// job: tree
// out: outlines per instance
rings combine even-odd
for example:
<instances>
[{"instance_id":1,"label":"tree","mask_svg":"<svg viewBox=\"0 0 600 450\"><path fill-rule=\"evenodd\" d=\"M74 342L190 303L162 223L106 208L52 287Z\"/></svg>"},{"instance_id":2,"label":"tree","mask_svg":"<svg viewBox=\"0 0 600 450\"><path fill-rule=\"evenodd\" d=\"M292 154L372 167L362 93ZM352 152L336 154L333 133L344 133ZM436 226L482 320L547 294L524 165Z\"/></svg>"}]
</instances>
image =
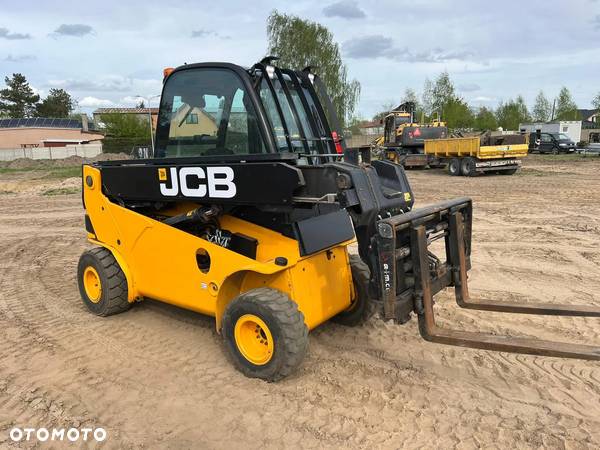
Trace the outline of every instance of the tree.
<instances>
[{"instance_id":1,"label":"tree","mask_svg":"<svg viewBox=\"0 0 600 450\"><path fill-rule=\"evenodd\" d=\"M541 90L536 97L534 106L533 111L533 120L540 122L545 122L550 120L551 112L551 106L549 101Z\"/></svg>"},{"instance_id":2,"label":"tree","mask_svg":"<svg viewBox=\"0 0 600 450\"><path fill-rule=\"evenodd\" d=\"M32 117L36 110L36 106L40 99L39 95L35 94L24 76L19 73L14 73L12 78L5 77L5 81L7 88L0 90L0 113L11 118L17 118Z\"/></svg>"},{"instance_id":3,"label":"tree","mask_svg":"<svg viewBox=\"0 0 600 450\"><path fill-rule=\"evenodd\" d=\"M598 92L598 93L592 101L592 105L596 110L600 110L600 92Z\"/></svg>"},{"instance_id":4,"label":"tree","mask_svg":"<svg viewBox=\"0 0 600 450\"><path fill-rule=\"evenodd\" d=\"M61 118L65 118L69 117L75 106L75 102L69 93L62 89L56 89L52 88L49 92L48 96L40 103L36 107L36 114L38 117Z\"/></svg>"},{"instance_id":5,"label":"tree","mask_svg":"<svg viewBox=\"0 0 600 450\"><path fill-rule=\"evenodd\" d=\"M454 86L447 71L443 71L438 77L433 85L431 92L432 98L432 104L433 112L438 111L442 114L444 114L443 107L446 103L457 99L455 92Z\"/></svg>"},{"instance_id":6,"label":"tree","mask_svg":"<svg viewBox=\"0 0 600 450\"><path fill-rule=\"evenodd\" d=\"M563 86L560 91L557 100L556 107L555 120L580 120L580 115L577 109L577 106L572 98L570 92L567 88Z\"/></svg>"},{"instance_id":7,"label":"tree","mask_svg":"<svg viewBox=\"0 0 600 450\"><path fill-rule=\"evenodd\" d=\"M421 102L423 110L426 116L431 116L433 113L433 84L429 78L426 78L424 82L423 93L422 92Z\"/></svg>"},{"instance_id":8,"label":"tree","mask_svg":"<svg viewBox=\"0 0 600 450\"><path fill-rule=\"evenodd\" d=\"M130 152L133 146L151 145L150 128L148 117L140 118L134 114L109 113L101 115L100 120L105 125L106 136L103 140L103 151L107 153L120 152Z\"/></svg>"},{"instance_id":9,"label":"tree","mask_svg":"<svg viewBox=\"0 0 600 450\"><path fill-rule=\"evenodd\" d=\"M452 96L442 105L443 113L443 118L449 128L453 129L458 128L472 128L474 120L473 114L468 105L463 99L456 96Z\"/></svg>"},{"instance_id":10,"label":"tree","mask_svg":"<svg viewBox=\"0 0 600 450\"><path fill-rule=\"evenodd\" d=\"M347 124L347 130L349 130L352 135L353 136L362 134L361 133L360 126L364 121L361 117L357 116L352 116L349 120Z\"/></svg>"},{"instance_id":11,"label":"tree","mask_svg":"<svg viewBox=\"0 0 600 450\"><path fill-rule=\"evenodd\" d=\"M517 130L520 123L527 122L531 120L528 110L523 97L519 95L515 100L510 99L507 103L500 103L496 112L496 116L499 126L506 130Z\"/></svg>"},{"instance_id":12,"label":"tree","mask_svg":"<svg viewBox=\"0 0 600 450\"><path fill-rule=\"evenodd\" d=\"M101 114L101 121L105 127L106 135L116 138L128 138L149 139L149 126L148 119L141 119L134 114L109 113L109 114Z\"/></svg>"},{"instance_id":13,"label":"tree","mask_svg":"<svg viewBox=\"0 0 600 450\"><path fill-rule=\"evenodd\" d=\"M485 107L481 107L477 113L474 120L474 128L482 131L489 130L493 130L497 129L498 125L496 118L493 111Z\"/></svg>"},{"instance_id":14,"label":"tree","mask_svg":"<svg viewBox=\"0 0 600 450\"><path fill-rule=\"evenodd\" d=\"M292 15L282 14L274 9L267 20L268 48L268 53L280 57L279 64L288 67L298 70L308 66L314 67L325 86L332 101L343 127L345 123L352 115L355 110L360 92L360 83L355 80L349 80L347 68L342 61L339 45L333 40L333 36L327 28L315 22L308 21Z\"/></svg>"},{"instance_id":15,"label":"tree","mask_svg":"<svg viewBox=\"0 0 600 450\"><path fill-rule=\"evenodd\" d=\"M141 109L145 108L145 105L144 100L140 100L139 103L137 103L135 107Z\"/></svg>"}]
</instances>

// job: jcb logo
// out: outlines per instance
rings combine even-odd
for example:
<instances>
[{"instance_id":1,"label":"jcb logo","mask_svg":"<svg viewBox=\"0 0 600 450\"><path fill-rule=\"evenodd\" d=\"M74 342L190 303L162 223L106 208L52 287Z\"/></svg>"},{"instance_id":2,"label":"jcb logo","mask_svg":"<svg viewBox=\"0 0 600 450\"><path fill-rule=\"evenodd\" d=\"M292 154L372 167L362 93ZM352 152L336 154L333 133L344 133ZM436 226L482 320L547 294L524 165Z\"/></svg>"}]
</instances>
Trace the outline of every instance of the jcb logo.
<instances>
[{"instance_id":1,"label":"jcb logo","mask_svg":"<svg viewBox=\"0 0 600 450\"><path fill-rule=\"evenodd\" d=\"M167 184L167 169L163 168L158 168L161 194L165 196L177 196L180 192L182 196L190 197L203 197L207 196L213 198L233 198L236 194L237 190L234 182L234 172L232 168L228 167L184 167L179 169L172 167L169 172L170 188Z\"/></svg>"}]
</instances>

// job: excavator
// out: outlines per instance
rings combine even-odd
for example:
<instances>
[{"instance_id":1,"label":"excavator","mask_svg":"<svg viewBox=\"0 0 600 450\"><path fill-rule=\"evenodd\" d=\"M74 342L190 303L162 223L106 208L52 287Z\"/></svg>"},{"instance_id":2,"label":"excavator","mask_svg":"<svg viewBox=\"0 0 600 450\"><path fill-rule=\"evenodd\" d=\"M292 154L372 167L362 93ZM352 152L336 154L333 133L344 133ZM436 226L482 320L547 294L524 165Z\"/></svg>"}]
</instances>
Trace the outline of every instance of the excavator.
<instances>
[{"instance_id":1,"label":"excavator","mask_svg":"<svg viewBox=\"0 0 600 450\"><path fill-rule=\"evenodd\" d=\"M407 168L427 166L429 162L428 157L424 154L425 140L449 138L449 130L437 115L430 123L425 123L424 120L417 121L416 114L416 104L410 101L401 104L386 115L382 121L384 125L384 134L373 142L374 150L383 158L402 165Z\"/></svg>"},{"instance_id":2,"label":"excavator","mask_svg":"<svg viewBox=\"0 0 600 450\"><path fill-rule=\"evenodd\" d=\"M369 149L348 149L324 83L311 69L293 70L277 67L275 57L268 57L250 67L214 62L191 64L165 70L154 152L149 158L86 163L83 167L83 198L87 238L95 247L81 254L76 276L83 303L91 313L102 317L125 312L135 303L150 298L213 317L233 365L247 376L274 382L294 373L306 355L309 332L329 320L348 326L359 326L378 312L383 319L402 324L416 316L421 336L428 341L457 346L544 356L600 360L600 347L451 329L436 324L434 296L446 288L453 288L458 306L475 310L544 315L600 316L600 308L585 305L539 304L471 299L468 287L468 273L471 267L473 206L469 197L446 200L421 208L414 208L415 198L402 166L387 160L372 160Z\"/></svg>"}]
</instances>

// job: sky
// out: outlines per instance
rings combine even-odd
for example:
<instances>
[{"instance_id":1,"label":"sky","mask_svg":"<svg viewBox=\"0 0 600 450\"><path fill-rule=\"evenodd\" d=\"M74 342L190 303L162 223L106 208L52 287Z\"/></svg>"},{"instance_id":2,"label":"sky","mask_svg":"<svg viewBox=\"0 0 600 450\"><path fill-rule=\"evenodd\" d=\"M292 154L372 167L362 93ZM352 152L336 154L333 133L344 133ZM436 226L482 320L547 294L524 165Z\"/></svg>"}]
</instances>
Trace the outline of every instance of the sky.
<instances>
[{"instance_id":1,"label":"sky","mask_svg":"<svg viewBox=\"0 0 600 450\"><path fill-rule=\"evenodd\" d=\"M273 9L317 22L327 27L338 43L350 77L361 82L361 95L357 110L360 117L367 118L382 110L382 105L400 102L406 87L421 93L425 78L434 79L444 70L448 71L460 95L472 105L494 107L500 102L522 94L530 107L540 89L552 100L562 86L568 87L580 108L590 108L592 99L600 90L600 0L512 0L496 1L456 0L306 1L254 0L198 1L180 0L173 2L147 0L84 2L80 1L0 0L0 77L19 72L25 75L34 89L43 96L52 88L64 88L76 98L82 111L89 113L98 107L133 106L140 96L147 98L160 94L163 68L204 61L226 61L249 66L261 59L267 52L266 18ZM157 106L158 98L150 98L151 106Z\"/></svg>"}]
</instances>

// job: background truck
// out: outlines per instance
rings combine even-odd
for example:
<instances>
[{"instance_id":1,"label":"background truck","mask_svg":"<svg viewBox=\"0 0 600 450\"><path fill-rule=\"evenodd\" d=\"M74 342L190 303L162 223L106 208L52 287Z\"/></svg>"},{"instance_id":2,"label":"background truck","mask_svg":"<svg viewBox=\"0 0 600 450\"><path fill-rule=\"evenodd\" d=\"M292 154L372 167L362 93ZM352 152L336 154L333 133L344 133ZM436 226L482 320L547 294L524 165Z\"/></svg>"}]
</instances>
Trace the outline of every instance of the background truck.
<instances>
[{"instance_id":1,"label":"background truck","mask_svg":"<svg viewBox=\"0 0 600 450\"><path fill-rule=\"evenodd\" d=\"M514 174L521 165L520 159L528 155L528 135L514 135L492 136L488 134L477 137L438 139L426 140L424 150L430 166L447 165L450 175L474 176L477 174L487 172L495 172L508 175Z\"/></svg>"}]
</instances>

